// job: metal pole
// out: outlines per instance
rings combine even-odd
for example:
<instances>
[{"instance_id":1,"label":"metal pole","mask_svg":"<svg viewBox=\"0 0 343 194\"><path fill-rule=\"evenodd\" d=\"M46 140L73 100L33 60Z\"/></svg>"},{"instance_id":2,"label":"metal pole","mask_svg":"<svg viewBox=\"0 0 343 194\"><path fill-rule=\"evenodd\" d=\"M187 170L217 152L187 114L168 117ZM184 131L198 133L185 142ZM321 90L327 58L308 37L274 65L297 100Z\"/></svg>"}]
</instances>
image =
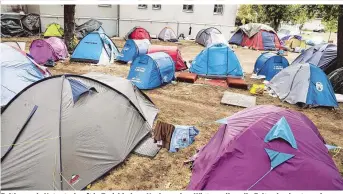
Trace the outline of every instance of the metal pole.
<instances>
[{"instance_id":1,"label":"metal pole","mask_svg":"<svg viewBox=\"0 0 343 194\"><path fill-rule=\"evenodd\" d=\"M120 24L120 6L118 3L117 8L117 36L119 37L120 36L119 34L120 30L119 32Z\"/></svg>"}]
</instances>

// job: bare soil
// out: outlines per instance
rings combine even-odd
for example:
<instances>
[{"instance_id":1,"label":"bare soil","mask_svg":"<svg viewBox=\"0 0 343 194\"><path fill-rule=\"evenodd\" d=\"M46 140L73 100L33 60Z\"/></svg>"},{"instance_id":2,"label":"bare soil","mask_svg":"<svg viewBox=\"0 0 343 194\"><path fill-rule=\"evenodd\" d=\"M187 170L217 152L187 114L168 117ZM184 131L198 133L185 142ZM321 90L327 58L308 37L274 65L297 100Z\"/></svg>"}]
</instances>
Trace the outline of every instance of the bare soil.
<instances>
[{"instance_id":1,"label":"bare soil","mask_svg":"<svg viewBox=\"0 0 343 194\"><path fill-rule=\"evenodd\" d=\"M166 150L162 149L155 158L151 159L131 154L123 164L117 167L100 179L93 183L90 189L95 190L182 190L186 188L189 182L191 174L190 168L182 163L188 159L201 147L207 143L217 130L219 126L214 121L231 115L243 109L239 107L221 105L220 101L225 90L250 95L248 91L243 90L219 87L201 84L191 84L178 82L175 84L170 84L160 88L148 91L144 91L152 100L160 110L158 119L169 123L181 125L194 125L200 130L200 134L196 137L196 141L190 146L176 153L170 153ZM295 110L303 113L309 117L316 125L327 143L343 147L343 105L337 110L322 108L305 109L282 102L278 99L265 94L261 96L257 96L257 105L270 104ZM105 73L126 78L130 66L117 63L109 66L95 66L84 63L70 63L68 60L63 62L58 62L56 66L49 69L54 75L67 73L76 74L84 74L92 71ZM253 69L254 63L261 52L242 48L234 48L246 74L245 79L250 84L260 82L249 78ZM179 44L161 42L153 39L153 44L173 45L177 45L181 51L183 58L187 61L193 59L204 48L191 41L183 41ZM343 175L343 150L333 158L342 175ZM31 41L35 38L13 38L9 39L2 39L2 41L23 41L27 42L27 52ZM114 39L116 45L121 49L125 42L121 39ZM294 60L298 54L294 53L289 53L286 57L290 62Z\"/></svg>"}]
</instances>

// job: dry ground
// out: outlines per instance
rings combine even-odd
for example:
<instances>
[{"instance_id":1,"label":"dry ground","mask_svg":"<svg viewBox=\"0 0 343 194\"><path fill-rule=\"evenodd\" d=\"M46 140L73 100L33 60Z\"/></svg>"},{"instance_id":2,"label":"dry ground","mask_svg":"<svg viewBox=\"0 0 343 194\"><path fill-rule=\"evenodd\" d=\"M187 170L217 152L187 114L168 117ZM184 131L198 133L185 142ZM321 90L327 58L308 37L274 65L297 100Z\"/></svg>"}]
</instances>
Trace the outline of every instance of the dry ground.
<instances>
[{"instance_id":1,"label":"dry ground","mask_svg":"<svg viewBox=\"0 0 343 194\"><path fill-rule=\"evenodd\" d=\"M176 153L169 153L163 148L154 159L146 158L131 154L124 163L110 172L102 178L93 183L90 189L97 190L184 190L190 180L191 172L188 166L183 165L183 162L191 157L197 149L206 144L217 130L219 124L213 123L218 119L229 116L243 109L238 107L221 105L220 100L224 91L228 90L249 95L248 91L197 84L189 84L179 82L175 84L170 84L161 88L145 92L152 100L160 110L158 119L169 123L183 125L194 125L200 130L200 134L196 137L196 141L190 146ZM334 110L323 108L303 109L296 106L281 102L276 98L266 95L257 97L257 105L271 104L299 111L308 116L316 125L327 142L327 143L337 145L343 147L343 104L338 110ZM88 64L76 63L71 63L67 62L60 62L50 70L54 75L66 73L83 74L92 71L101 72L122 77L126 77L130 68L126 65L116 64L109 66L93 66ZM247 83L252 83L257 81L249 79L254 63L261 52L238 48L235 51L241 63L246 74ZM204 48L189 41L184 41L178 45L185 60L191 60ZM342 175L343 173L343 150L341 153L335 156L334 160ZM27 42L27 50L33 38L15 38L14 40ZM115 43L119 48L123 47L124 41L120 39L115 39ZM288 59L291 61L298 55L294 53L289 53ZM173 43L165 43L158 41L153 41L153 44L161 44L176 45ZM10 39L2 40L6 41Z\"/></svg>"}]
</instances>

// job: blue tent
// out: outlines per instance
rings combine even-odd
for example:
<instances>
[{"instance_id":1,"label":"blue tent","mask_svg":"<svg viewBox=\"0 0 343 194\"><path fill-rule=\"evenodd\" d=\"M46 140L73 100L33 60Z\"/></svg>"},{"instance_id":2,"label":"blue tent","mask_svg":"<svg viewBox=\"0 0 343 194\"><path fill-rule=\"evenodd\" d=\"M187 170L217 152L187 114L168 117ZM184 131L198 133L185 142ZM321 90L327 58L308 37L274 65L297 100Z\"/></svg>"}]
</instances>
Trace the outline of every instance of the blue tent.
<instances>
[{"instance_id":1,"label":"blue tent","mask_svg":"<svg viewBox=\"0 0 343 194\"><path fill-rule=\"evenodd\" d=\"M190 72L205 76L214 77L229 77L227 76L236 77L242 77L243 73L242 68L238 59L234 52L227 45L223 44L215 44L205 49L193 60L190 68Z\"/></svg>"},{"instance_id":2,"label":"blue tent","mask_svg":"<svg viewBox=\"0 0 343 194\"><path fill-rule=\"evenodd\" d=\"M4 43L0 43L0 48L2 57L0 61L1 73L1 107L6 105L11 99L29 85L46 77L50 76L50 74L46 68L41 66L37 64L23 52L20 51Z\"/></svg>"},{"instance_id":3,"label":"blue tent","mask_svg":"<svg viewBox=\"0 0 343 194\"><path fill-rule=\"evenodd\" d=\"M284 69L277 74L273 78L268 85L269 89L275 93L282 101L286 101L292 104L298 104L310 106L317 106L338 107L337 99L336 98L331 84L325 73L318 67L314 65L307 63L301 63L297 64L294 64Z\"/></svg>"},{"instance_id":4,"label":"blue tent","mask_svg":"<svg viewBox=\"0 0 343 194\"><path fill-rule=\"evenodd\" d=\"M124 62L126 62L133 61L137 56L147 54L149 46L151 45L150 41L147 39L138 40L128 39L125 44L123 49L122 49L121 53L117 58L117 60Z\"/></svg>"},{"instance_id":5,"label":"blue tent","mask_svg":"<svg viewBox=\"0 0 343 194\"><path fill-rule=\"evenodd\" d=\"M279 72L283 69L290 65L289 64L288 60L284 57L283 56L272 53L266 52L268 53L262 53L257 59L255 64L253 73L258 75L259 76L265 76L265 78L268 82L269 81Z\"/></svg>"},{"instance_id":6,"label":"blue tent","mask_svg":"<svg viewBox=\"0 0 343 194\"><path fill-rule=\"evenodd\" d=\"M140 89L152 89L171 82L174 78L175 66L173 61L169 55L163 52L154 53L138 56L133 62L131 66L129 74L127 79L131 80L133 84L137 86Z\"/></svg>"},{"instance_id":7,"label":"blue tent","mask_svg":"<svg viewBox=\"0 0 343 194\"><path fill-rule=\"evenodd\" d=\"M78 44L73 53L71 57L71 61L83 62L87 62L106 65L106 64L113 63L115 58L119 55L119 52L117 48L113 42L106 34L97 32L92 32L85 36Z\"/></svg>"}]
</instances>

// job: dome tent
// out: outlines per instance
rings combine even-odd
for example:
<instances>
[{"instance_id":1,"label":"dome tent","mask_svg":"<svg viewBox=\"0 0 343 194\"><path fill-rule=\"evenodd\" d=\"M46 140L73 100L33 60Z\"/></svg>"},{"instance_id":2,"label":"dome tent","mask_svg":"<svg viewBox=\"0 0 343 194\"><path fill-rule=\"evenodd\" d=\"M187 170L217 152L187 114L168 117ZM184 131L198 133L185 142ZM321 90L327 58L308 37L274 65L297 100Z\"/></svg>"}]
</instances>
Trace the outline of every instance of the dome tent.
<instances>
[{"instance_id":1,"label":"dome tent","mask_svg":"<svg viewBox=\"0 0 343 194\"><path fill-rule=\"evenodd\" d=\"M37 63L42 64L46 64L46 63L49 59L55 61L62 60L68 57L68 53L67 48L65 44L62 39L55 37L51 37L47 39L38 39L33 41L30 46L30 54L34 59Z\"/></svg>"},{"instance_id":2,"label":"dome tent","mask_svg":"<svg viewBox=\"0 0 343 194\"><path fill-rule=\"evenodd\" d=\"M102 27L102 22L99 21L94 19L91 19L86 22L78 26L77 25L75 29L76 37L80 39L81 39L88 34L88 33L93 32L105 33L104 29Z\"/></svg>"},{"instance_id":3,"label":"dome tent","mask_svg":"<svg viewBox=\"0 0 343 194\"><path fill-rule=\"evenodd\" d=\"M229 44L235 44L239 46L251 48L257 50L278 50L282 48L281 45L280 40L273 28L269 26L262 24L254 23L251 23L240 26L238 29L229 40Z\"/></svg>"},{"instance_id":4,"label":"dome tent","mask_svg":"<svg viewBox=\"0 0 343 194\"><path fill-rule=\"evenodd\" d=\"M257 59L254 66L254 71L252 72L258 76L264 76L267 81L269 81L278 73L283 69L289 66L288 60L284 57L283 56L268 52L264 53L262 53Z\"/></svg>"},{"instance_id":5,"label":"dome tent","mask_svg":"<svg viewBox=\"0 0 343 194\"><path fill-rule=\"evenodd\" d=\"M217 34L222 34L217 28L211 27L209 28L203 29L198 32L196 36L195 42L203 46L208 46L208 44L212 44L212 38L214 37L218 37L214 35Z\"/></svg>"},{"instance_id":6,"label":"dome tent","mask_svg":"<svg viewBox=\"0 0 343 194\"><path fill-rule=\"evenodd\" d=\"M162 29L158 36L158 39L162 41L177 42L178 40L178 39L174 31L169 27L166 27Z\"/></svg>"},{"instance_id":7,"label":"dome tent","mask_svg":"<svg viewBox=\"0 0 343 194\"><path fill-rule=\"evenodd\" d=\"M147 39L150 41L151 39L151 37L148 31L145 29L141 27L136 26L127 33L124 38L126 39L124 40L132 39L136 40Z\"/></svg>"},{"instance_id":8,"label":"dome tent","mask_svg":"<svg viewBox=\"0 0 343 194\"><path fill-rule=\"evenodd\" d=\"M291 104L297 104L311 106L316 106L339 107L331 84L324 72L316 66L308 63L303 63L301 64L294 64L284 69L274 76L274 77L267 86L273 92L283 101L285 101Z\"/></svg>"},{"instance_id":9,"label":"dome tent","mask_svg":"<svg viewBox=\"0 0 343 194\"><path fill-rule=\"evenodd\" d=\"M291 110L269 105L262 105L246 109L235 114L227 118L225 123L220 126L218 130L207 144L198 152L194 162L191 179L187 189L192 190L343 190L343 180L334 162L329 154L324 141L318 130L312 121L302 113Z\"/></svg>"},{"instance_id":10,"label":"dome tent","mask_svg":"<svg viewBox=\"0 0 343 194\"><path fill-rule=\"evenodd\" d=\"M130 69L129 74L127 78L129 80L140 89L153 89L166 84L170 83L175 77L175 66L173 61L169 55L163 52L158 52L139 56L132 62Z\"/></svg>"},{"instance_id":11,"label":"dome tent","mask_svg":"<svg viewBox=\"0 0 343 194\"><path fill-rule=\"evenodd\" d=\"M78 43L72 55L70 60L72 61L81 62L88 62L96 64L105 65L109 64L114 62L114 60L119 54L119 52L116 46L110 38L105 34L97 32L92 32L88 34Z\"/></svg>"},{"instance_id":12,"label":"dome tent","mask_svg":"<svg viewBox=\"0 0 343 194\"><path fill-rule=\"evenodd\" d=\"M337 56L337 46L333 44L322 44L314 46L313 46L309 48L299 55L292 63L293 66L293 64L302 63L310 63L320 68L327 74L328 74L333 71L335 67L333 66L332 65L335 60Z\"/></svg>"},{"instance_id":13,"label":"dome tent","mask_svg":"<svg viewBox=\"0 0 343 194\"><path fill-rule=\"evenodd\" d=\"M1 186L3 190L81 190L113 168L123 162L138 143L151 131L151 127L158 110L154 107L153 103L127 80L110 76L102 76L98 74L87 74L83 76L75 75L60 75L47 78L29 86L12 100L2 112L2 145L7 145L2 147L1 168ZM9 150L9 145L13 145ZM22 177L17 179L13 177Z\"/></svg>"},{"instance_id":14,"label":"dome tent","mask_svg":"<svg viewBox=\"0 0 343 194\"><path fill-rule=\"evenodd\" d=\"M343 94L343 68L339 68L329 74L328 77L333 87L334 92L339 94Z\"/></svg>"},{"instance_id":15,"label":"dome tent","mask_svg":"<svg viewBox=\"0 0 343 194\"><path fill-rule=\"evenodd\" d=\"M154 45L150 45L148 50L148 54L151 53L160 52L164 52L168 54L173 60L175 65L175 69L176 71L180 71L184 70L188 68L185 61L183 59L181 55L181 53L177 46L168 46Z\"/></svg>"},{"instance_id":16,"label":"dome tent","mask_svg":"<svg viewBox=\"0 0 343 194\"><path fill-rule=\"evenodd\" d=\"M146 39L138 40L128 39L125 44L122 50L121 51L120 55L117 56L117 60L123 62L128 63L126 62L133 61L137 56L141 55L146 54L150 45L151 45L150 41Z\"/></svg>"},{"instance_id":17,"label":"dome tent","mask_svg":"<svg viewBox=\"0 0 343 194\"><path fill-rule=\"evenodd\" d=\"M211 77L226 77L230 76L235 77L242 77L243 73L242 68L238 59L233 50L230 49L227 45L221 44L216 44L209 47L200 52L192 62L191 66L189 71L196 74Z\"/></svg>"},{"instance_id":18,"label":"dome tent","mask_svg":"<svg viewBox=\"0 0 343 194\"><path fill-rule=\"evenodd\" d=\"M33 83L51 75L47 68L39 65L36 63L23 52L20 50L7 45L2 43L0 43L1 54L2 56L0 60L1 70L1 106L5 105L18 93L23 89L29 85Z\"/></svg>"},{"instance_id":19,"label":"dome tent","mask_svg":"<svg viewBox=\"0 0 343 194\"><path fill-rule=\"evenodd\" d=\"M64 31L62 27L61 28L60 24L54 23L52 23L48 25L45 32L44 33L44 37L63 37L64 33Z\"/></svg>"}]
</instances>

